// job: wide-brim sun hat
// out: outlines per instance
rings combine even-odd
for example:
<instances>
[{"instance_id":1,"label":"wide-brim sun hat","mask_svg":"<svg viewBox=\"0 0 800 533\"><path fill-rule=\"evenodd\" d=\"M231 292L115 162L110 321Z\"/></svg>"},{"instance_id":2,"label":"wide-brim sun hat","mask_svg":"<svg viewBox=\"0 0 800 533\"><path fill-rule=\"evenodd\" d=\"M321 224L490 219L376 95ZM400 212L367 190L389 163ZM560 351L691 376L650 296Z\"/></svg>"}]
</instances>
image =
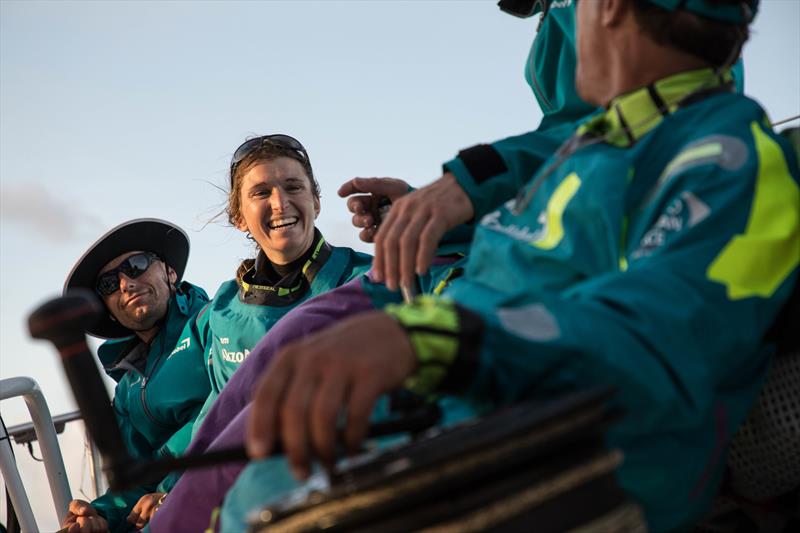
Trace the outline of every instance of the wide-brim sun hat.
<instances>
[{"instance_id":1,"label":"wide-brim sun hat","mask_svg":"<svg viewBox=\"0 0 800 533\"><path fill-rule=\"evenodd\" d=\"M125 253L137 251L148 251L158 255L177 273L177 283L182 279L188 259L190 246L188 235L179 227L165 220L153 218L141 218L125 222L111 229L92 244L74 266L68 275L63 288L64 295L71 289L82 288L95 291L97 275L108 262ZM116 339L133 335L131 330L114 321L109 315L104 315L97 323L87 330L87 334L106 339Z\"/></svg>"}]
</instances>

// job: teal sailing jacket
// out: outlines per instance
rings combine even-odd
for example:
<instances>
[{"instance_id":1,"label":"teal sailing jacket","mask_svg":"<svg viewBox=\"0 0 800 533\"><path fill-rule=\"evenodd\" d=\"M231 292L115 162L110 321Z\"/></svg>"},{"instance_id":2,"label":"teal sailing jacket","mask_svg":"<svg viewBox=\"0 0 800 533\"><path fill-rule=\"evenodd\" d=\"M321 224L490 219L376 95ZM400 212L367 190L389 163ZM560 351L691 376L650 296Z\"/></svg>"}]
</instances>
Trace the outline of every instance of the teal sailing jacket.
<instances>
[{"instance_id":1,"label":"teal sailing jacket","mask_svg":"<svg viewBox=\"0 0 800 533\"><path fill-rule=\"evenodd\" d=\"M727 445L756 396L772 351L762 339L790 292L800 260L800 194L796 156L786 142L771 130L769 120L756 102L720 87L729 77L702 70L682 73L622 96L585 121L514 198L480 219L463 275L444 290L445 298L420 297L414 303L387 308L407 329L421 366L409 384L420 391L456 392L471 399L504 404L600 384L617 388L616 402L628 414L608 435L609 444L621 448L627 457L618 474L622 486L643 506L650 528L657 532L687 528L707 510L719 487Z\"/></svg>"},{"instance_id":2,"label":"teal sailing jacket","mask_svg":"<svg viewBox=\"0 0 800 533\"><path fill-rule=\"evenodd\" d=\"M176 343L187 322L193 322L196 315L209 299L204 290L187 282L181 282L179 292L172 297L166 319L158 334L149 345L140 342L138 337L107 341L98 348L98 356L107 374L117 382L113 405L122 437L131 455L140 458L179 454L188 445L193 421L210 392L204 358ZM93 501L92 506L107 519L112 532L132 530L132 525L125 520L140 496L153 491L154 487L144 486L120 493L108 492Z\"/></svg>"},{"instance_id":3,"label":"teal sailing jacket","mask_svg":"<svg viewBox=\"0 0 800 533\"><path fill-rule=\"evenodd\" d=\"M245 302L238 296L244 292L271 291L271 287L249 285L241 279L228 281L219 288L208 310L198 321L206 334L207 360L213 392L218 393L247 356L249 352L275 323L293 308L309 299L333 289L366 272L371 265L371 257L348 248L328 246L324 239L320 242L322 254L316 257L322 266L314 273L306 269L307 288L302 296L283 306ZM327 249L327 258L322 259L323 251Z\"/></svg>"}]
</instances>

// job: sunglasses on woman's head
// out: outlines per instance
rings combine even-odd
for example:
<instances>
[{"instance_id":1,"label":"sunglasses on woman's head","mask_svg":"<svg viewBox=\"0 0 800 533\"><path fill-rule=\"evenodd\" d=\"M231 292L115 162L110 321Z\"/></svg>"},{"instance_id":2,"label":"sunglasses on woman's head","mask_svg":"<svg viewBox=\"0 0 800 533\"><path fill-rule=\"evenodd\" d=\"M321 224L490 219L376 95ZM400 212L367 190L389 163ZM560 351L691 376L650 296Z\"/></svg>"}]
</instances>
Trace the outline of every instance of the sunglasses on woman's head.
<instances>
[{"instance_id":1,"label":"sunglasses on woman's head","mask_svg":"<svg viewBox=\"0 0 800 533\"><path fill-rule=\"evenodd\" d=\"M102 296L109 296L120 288L119 279L119 273L123 273L128 277L132 279L138 278L150 267L153 262L161 259L158 255L150 252L141 252L130 256L123 261L115 268L103 273L97 278L96 285L96 291Z\"/></svg>"},{"instance_id":2,"label":"sunglasses on woman's head","mask_svg":"<svg viewBox=\"0 0 800 533\"><path fill-rule=\"evenodd\" d=\"M239 146L233 154L230 166L230 174L232 179L237 165L251 153L256 150L267 144L271 144L292 150L298 154L302 159L308 162L309 160L306 150L300 142L294 138L290 136L282 134L272 134L251 139L246 141Z\"/></svg>"},{"instance_id":3,"label":"sunglasses on woman's head","mask_svg":"<svg viewBox=\"0 0 800 533\"><path fill-rule=\"evenodd\" d=\"M514 16L521 18L527 18L532 16L537 10L544 14L548 11L552 0L500 0L498 3L498 7L503 11Z\"/></svg>"}]
</instances>

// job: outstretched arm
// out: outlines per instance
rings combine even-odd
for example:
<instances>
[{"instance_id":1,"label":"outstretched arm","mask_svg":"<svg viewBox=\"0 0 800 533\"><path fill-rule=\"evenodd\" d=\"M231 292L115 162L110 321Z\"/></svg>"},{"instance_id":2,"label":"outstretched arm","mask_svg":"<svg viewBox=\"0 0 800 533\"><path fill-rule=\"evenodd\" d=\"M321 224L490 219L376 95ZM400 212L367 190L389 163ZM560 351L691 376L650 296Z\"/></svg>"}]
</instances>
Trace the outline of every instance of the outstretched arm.
<instances>
[{"instance_id":1,"label":"outstretched arm","mask_svg":"<svg viewBox=\"0 0 800 533\"><path fill-rule=\"evenodd\" d=\"M372 269L376 280L384 282L388 288L395 290L401 286L412 286L415 275L424 274L428 269L438 248L449 231L478 219L513 197L570 134L574 129L573 123L562 126L506 138L489 145L480 145L461 151L456 158L444 164L444 174L426 187L394 198L385 193L392 201L392 209L379 225L376 215L377 200L355 200L347 204L355 214L353 224L362 228L362 240L375 243L375 258ZM344 185L339 195L352 194L357 179Z\"/></svg>"}]
</instances>

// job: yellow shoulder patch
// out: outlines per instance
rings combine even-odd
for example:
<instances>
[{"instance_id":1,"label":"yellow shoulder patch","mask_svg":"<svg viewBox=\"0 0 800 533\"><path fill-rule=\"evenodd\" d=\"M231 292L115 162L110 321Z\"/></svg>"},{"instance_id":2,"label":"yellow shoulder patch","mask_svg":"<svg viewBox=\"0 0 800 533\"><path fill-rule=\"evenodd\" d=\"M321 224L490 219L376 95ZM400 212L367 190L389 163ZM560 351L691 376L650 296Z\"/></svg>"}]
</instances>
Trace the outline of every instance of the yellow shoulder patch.
<instances>
[{"instance_id":1,"label":"yellow shoulder patch","mask_svg":"<svg viewBox=\"0 0 800 533\"><path fill-rule=\"evenodd\" d=\"M778 144L763 131L756 121L751 126L758 158L758 173L756 179L754 198L744 234L734 236L710 265L707 271L707 278L725 285L729 299L734 300L755 296L770 297L800 262L800 190L790 174L783 154Z\"/></svg>"}]
</instances>

